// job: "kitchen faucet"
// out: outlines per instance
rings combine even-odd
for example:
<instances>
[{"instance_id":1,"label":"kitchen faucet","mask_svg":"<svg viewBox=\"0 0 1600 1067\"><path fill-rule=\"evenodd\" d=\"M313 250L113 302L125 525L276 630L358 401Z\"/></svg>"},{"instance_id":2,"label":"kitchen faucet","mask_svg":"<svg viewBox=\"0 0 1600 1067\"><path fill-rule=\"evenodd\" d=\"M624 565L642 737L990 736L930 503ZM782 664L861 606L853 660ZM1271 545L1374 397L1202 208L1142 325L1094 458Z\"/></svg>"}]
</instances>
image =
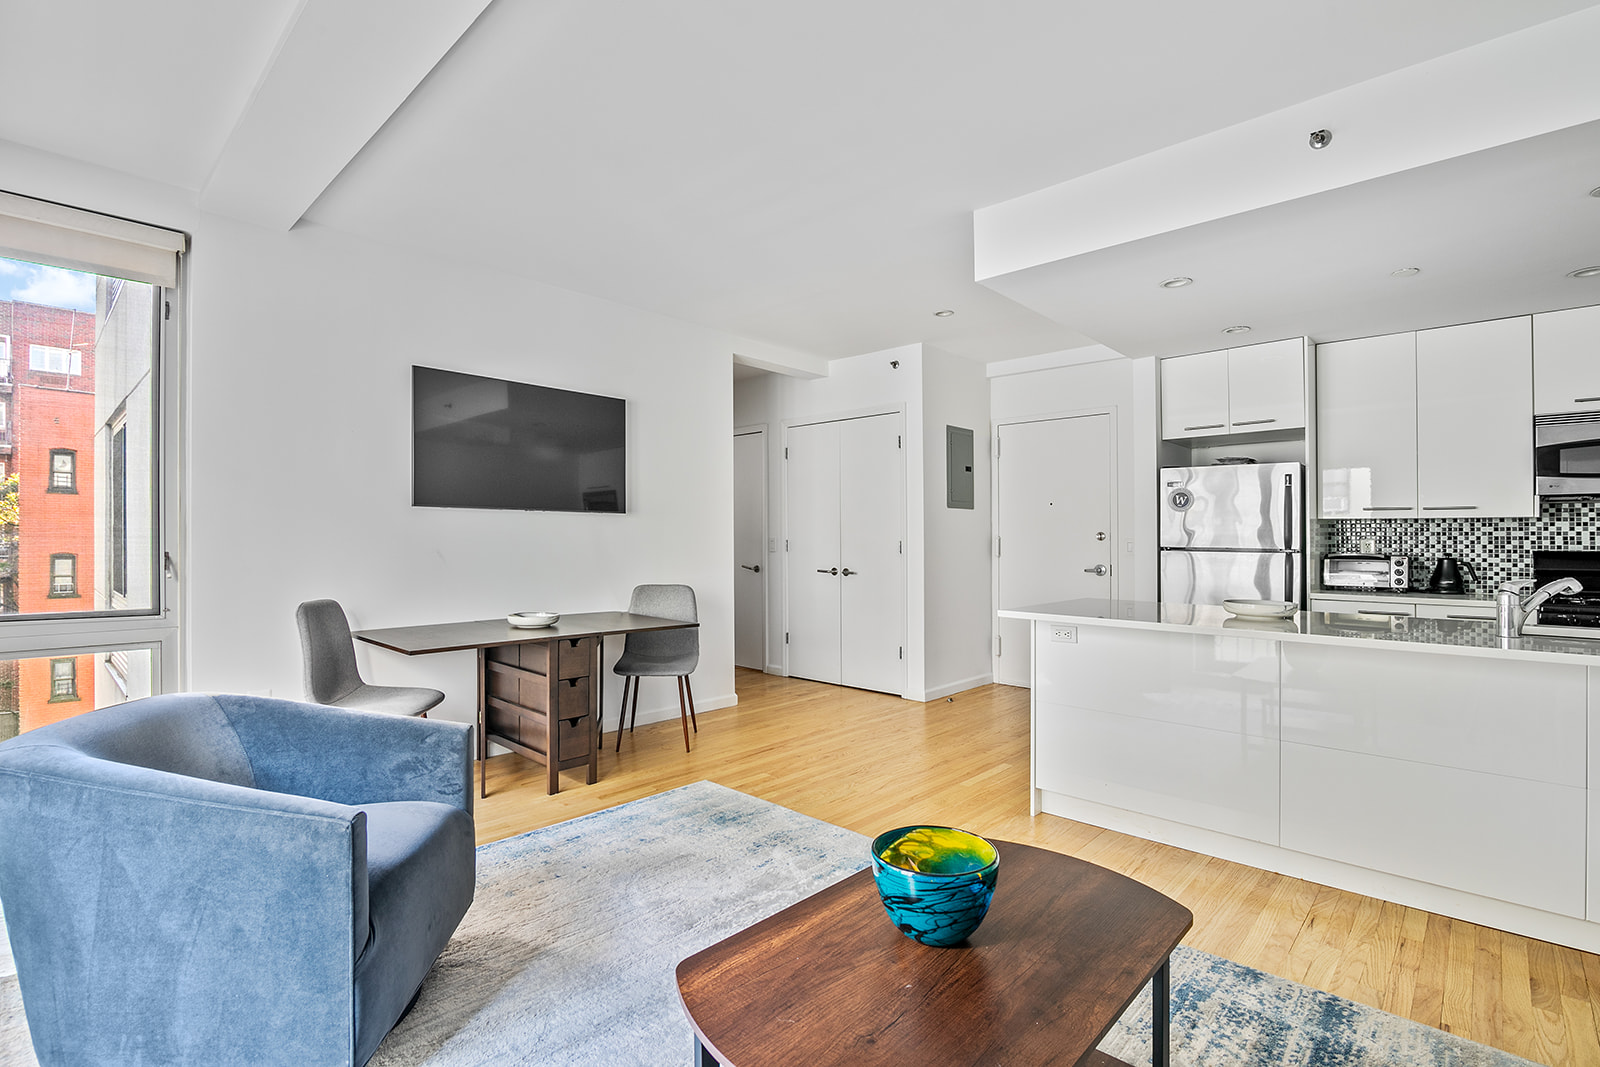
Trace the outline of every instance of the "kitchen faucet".
<instances>
[{"instance_id":1,"label":"kitchen faucet","mask_svg":"<svg viewBox=\"0 0 1600 1067\"><path fill-rule=\"evenodd\" d=\"M1520 638L1528 616L1553 595L1575 594L1582 591L1582 584L1576 578L1566 577L1548 583L1534 591L1532 580L1512 580L1501 583L1497 593L1497 617L1499 636L1503 638Z\"/></svg>"}]
</instances>

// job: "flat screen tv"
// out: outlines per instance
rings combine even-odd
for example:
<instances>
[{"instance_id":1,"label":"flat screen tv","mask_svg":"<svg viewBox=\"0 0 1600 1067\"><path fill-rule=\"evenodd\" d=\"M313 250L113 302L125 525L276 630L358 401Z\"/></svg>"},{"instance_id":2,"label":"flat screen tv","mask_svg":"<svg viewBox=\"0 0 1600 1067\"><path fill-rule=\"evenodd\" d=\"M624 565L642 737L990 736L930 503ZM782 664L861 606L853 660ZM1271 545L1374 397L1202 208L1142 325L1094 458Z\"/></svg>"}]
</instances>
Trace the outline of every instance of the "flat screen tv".
<instances>
[{"instance_id":1,"label":"flat screen tv","mask_svg":"<svg viewBox=\"0 0 1600 1067\"><path fill-rule=\"evenodd\" d=\"M626 503L626 404L625 400L414 365L413 370L413 504L417 506L557 511L624 512Z\"/></svg>"}]
</instances>

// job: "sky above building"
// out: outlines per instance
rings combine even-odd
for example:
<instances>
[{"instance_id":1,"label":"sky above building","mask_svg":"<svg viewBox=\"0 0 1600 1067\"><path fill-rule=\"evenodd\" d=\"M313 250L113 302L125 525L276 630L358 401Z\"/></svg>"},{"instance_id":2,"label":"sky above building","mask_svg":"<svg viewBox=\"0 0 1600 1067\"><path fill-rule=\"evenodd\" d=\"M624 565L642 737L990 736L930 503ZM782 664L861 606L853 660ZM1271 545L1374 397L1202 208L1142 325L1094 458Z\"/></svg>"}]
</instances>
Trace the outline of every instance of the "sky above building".
<instances>
[{"instance_id":1,"label":"sky above building","mask_svg":"<svg viewBox=\"0 0 1600 1067\"><path fill-rule=\"evenodd\" d=\"M93 274L17 260L0 258L0 300L22 301L90 313L95 312L95 278Z\"/></svg>"}]
</instances>

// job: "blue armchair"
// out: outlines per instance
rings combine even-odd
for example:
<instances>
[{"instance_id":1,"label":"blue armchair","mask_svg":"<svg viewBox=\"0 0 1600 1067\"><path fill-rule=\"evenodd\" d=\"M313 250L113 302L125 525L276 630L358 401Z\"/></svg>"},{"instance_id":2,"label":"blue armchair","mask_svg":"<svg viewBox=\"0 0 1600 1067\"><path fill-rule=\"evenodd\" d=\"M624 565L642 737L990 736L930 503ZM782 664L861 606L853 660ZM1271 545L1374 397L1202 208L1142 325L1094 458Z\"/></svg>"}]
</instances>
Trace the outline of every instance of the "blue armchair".
<instances>
[{"instance_id":1,"label":"blue armchair","mask_svg":"<svg viewBox=\"0 0 1600 1067\"><path fill-rule=\"evenodd\" d=\"M177 694L142 699L50 725L0 744L0 895L34 1047L41 1064L364 1064L408 1006L472 900L475 872L469 726L445 721L395 717L266 698Z\"/></svg>"}]
</instances>

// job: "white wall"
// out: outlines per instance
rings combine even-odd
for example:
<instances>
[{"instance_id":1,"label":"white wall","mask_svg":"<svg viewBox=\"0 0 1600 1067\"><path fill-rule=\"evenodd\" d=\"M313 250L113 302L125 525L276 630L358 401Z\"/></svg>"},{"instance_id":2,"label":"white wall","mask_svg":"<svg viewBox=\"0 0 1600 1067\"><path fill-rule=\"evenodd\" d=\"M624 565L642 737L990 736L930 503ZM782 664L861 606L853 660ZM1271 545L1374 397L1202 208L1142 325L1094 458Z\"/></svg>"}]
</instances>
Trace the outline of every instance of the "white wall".
<instances>
[{"instance_id":1,"label":"white wall","mask_svg":"<svg viewBox=\"0 0 1600 1067\"><path fill-rule=\"evenodd\" d=\"M740 342L726 335L536 283L378 246L309 225L278 234L196 212L191 195L0 143L9 190L190 231L186 529L177 556L183 584L189 688L302 695L294 608L301 600L327 596L343 602L356 628L495 617L524 608L572 612L621 608L636 582L687 582L700 596L702 659L695 679L700 709L732 704L732 414L730 358ZM410 430L409 369L413 362L622 397L629 401L628 512L625 516L424 509L409 506ZM445 717L469 720L475 701L474 659L470 652L407 658L365 647L357 654L369 682L432 685L446 691ZM644 688L640 719L678 715L672 685ZM611 718L621 686L606 687Z\"/></svg>"},{"instance_id":2,"label":"white wall","mask_svg":"<svg viewBox=\"0 0 1600 1067\"><path fill-rule=\"evenodd\" d=\"M1094 409L1115 410L1117 433L1117 482L1119 553L1124 575L1132 574L1132 582L1119 584L1122 599L1155 600L1157 587L1155 486L1157 423L1156 359L1129 360L1103 345L1060 353L990 364L990 416L995 424L1031 416L1062 415Z\"/></svg>"},{"instance_id":3,"label":"white wall","mask_svg":"<svg viewBox=\"0 0 1600 1067\"><path fill-rule=\"evenodd\" d=\"M993 681L992 640L993 611L991 580L992 450L989 425L989 388L984 365L924 345L925 507L926 700L938 698ZM946 457L946 425L972 429L974 434L974 508L970 510L947 508Z\"/></svg>"}]
</instances>

